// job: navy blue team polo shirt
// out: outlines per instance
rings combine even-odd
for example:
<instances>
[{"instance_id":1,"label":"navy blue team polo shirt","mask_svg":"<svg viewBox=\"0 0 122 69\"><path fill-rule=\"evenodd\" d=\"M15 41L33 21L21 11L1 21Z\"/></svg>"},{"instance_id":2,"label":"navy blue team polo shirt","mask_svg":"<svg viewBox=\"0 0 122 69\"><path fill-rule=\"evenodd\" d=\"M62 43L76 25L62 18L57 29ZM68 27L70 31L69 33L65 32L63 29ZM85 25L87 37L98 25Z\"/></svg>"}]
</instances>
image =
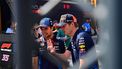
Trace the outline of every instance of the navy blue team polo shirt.
<instances>
[{"instance_id":1,"label":"navy blue team polo shirt","mask_svg":"<svg viewBox=\"0 0 122 69\"><path fill-rule=\"evenodd\" d=\"M68 48L69 52L70 50L72 55L72 59L73 63L75 63L79 61L79 55L80 57L87 53L90 49L94 47L94 43L90 35L84 32L80 29L78 29L75 33L72 39L71 38L71 43L69 47ZM98 69L98 63L96 60L94 63L87 67L89 68L86 69ZM79 49L80 51L80 46L84 46L85 52L84 53L80 53ZM93 57L96 57L96 51L93 52L95 53L91 54L95 56Z\"/></svg>"},{"instance_id":2,"label":"navy blue team polo shirt","mask_svg":"<svg viewBox=\"0 0 122 69\"><path fill-rule=\"evenodd\" d=\"M46 58L50 58L52 57L47 57L43 56L45 55L47 51L39 51L39 68L42 69L62 69L61 65L57 66L50 61L54 61L52 60L50 60ZM51 39L53 43L53 45L54 45L56 49L56 53L60 53L60 54L65 52L65 48L64 41L56 39L57 32L55 33L54 34L54 35L52 39ZM47 45L47 44L46 43L46 45Z\"/></svg>"}]
</instances>

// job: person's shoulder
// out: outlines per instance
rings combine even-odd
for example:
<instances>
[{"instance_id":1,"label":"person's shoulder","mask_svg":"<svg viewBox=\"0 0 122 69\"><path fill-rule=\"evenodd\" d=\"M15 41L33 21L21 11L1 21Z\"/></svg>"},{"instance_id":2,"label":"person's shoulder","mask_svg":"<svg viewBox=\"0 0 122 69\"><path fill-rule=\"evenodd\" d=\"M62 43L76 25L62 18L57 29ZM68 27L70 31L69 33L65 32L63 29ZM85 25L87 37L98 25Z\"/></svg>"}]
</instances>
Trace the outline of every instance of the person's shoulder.
<instances>
[{"instance_id":1,"label":"person's shoulder","mask_svg":"<svg viewBox=\"0 0 122 69\"><path fill-rule=\"evenodd\" d=\"M85 34L85 31L81 30L83 29L79 29L76 31L77 35L77 36Z\"/></svg>"},{"instance_id":2,"label":"person's shoulder","mask_svg":"<svg viewBox=\"0 0 122 69\"><path fill-rule=\"evenodd\" d=\"M80 30L79 29L79 33L77 35L77 39L85 37L90 37L90 35L84 31Z\"/></svg>"},{"instance_id":3,"label":"person's shoulder","mask_svg":"<svg viewBox=\"0 0 122 69\"><path fill-rule=\"evenodd\" d=\"M86 25L87 23L88 22L84 22L83 25Z\"/></svg>"}]
</instances>

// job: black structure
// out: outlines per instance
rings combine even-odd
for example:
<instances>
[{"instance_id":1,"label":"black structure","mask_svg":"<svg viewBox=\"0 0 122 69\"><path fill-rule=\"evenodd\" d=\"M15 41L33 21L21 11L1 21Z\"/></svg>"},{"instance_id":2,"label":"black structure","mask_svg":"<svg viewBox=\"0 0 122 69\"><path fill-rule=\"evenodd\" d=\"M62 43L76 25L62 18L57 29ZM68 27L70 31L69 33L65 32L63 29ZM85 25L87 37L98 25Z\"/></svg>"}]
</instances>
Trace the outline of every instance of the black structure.
<instances>
[{"instance_id":1,"label":"black structure","mask_svg":"<svg viewBox=\"0 0 122 69\"><path fill-rule=\"evenodd\" d=\"M33 22L31 10L32 0L14 0L15 6L14 5L15 10L14 8L16 15L15 13L17 20L17 32L16 30L17 38L17 43L16 48L17 50L15 56L16 54L16 69L32 69L32 52L31 54L33 44L31 43L33 43L31 38L32 38L31 34L32 24Z\"/></svg>"}]
</instances>

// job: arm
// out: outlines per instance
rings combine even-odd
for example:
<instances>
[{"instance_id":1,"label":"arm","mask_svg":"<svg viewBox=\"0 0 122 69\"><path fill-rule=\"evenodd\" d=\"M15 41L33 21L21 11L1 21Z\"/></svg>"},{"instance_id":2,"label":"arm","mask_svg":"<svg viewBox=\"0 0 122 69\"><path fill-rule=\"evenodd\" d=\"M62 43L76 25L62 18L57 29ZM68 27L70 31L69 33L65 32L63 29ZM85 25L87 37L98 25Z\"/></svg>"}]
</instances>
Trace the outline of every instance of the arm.
<instances>
[{"instance_id":1,"label":"arm","mask_svg":"<svg viewBox=\"0 0 122 69\"><path fill-rule=\"evenodd\" d=\"M55 47L54 45L53 47L53 44L51 40L47 40L47 49L53 57L55 57L58 61L59 62L63 65L68 66L69 66L69 64L67 60L70 56L70 54L71 54L69 50L65 50L65 52L63 53L57 53ZM59 49L62 49L60 50L65 49L65 47L63 48L63 47ZM60 43L60 47L64 44Z\"/></svg>"},{"instance_id":2,"label":"arm","mask_svg":"<svg viewBox=\"0 0 122 69\"><path fill-rule=\"evenodd\" d=\"M85 42L84 33L80 33L77 38L79 51L79 58L80 66L79 67L80 69L84 67L82 66L86 63L85 62L84 58L81 57L84 56L86 53L86 46Z\"/></svg>"},{"instance_id":3,"label":"arm","mask_svg":"<svg viewBox=\"0 0 122 69\"><path fill-rule=\"evenodd\" d=\"M55 52L51 52L52 56L54 56L62 65L63 69L67 69L69 66L68 58L69 59L71 55L71 52L67 50L66 49L65 53L61 54Z\"/></svg>"},{"instance_id":4,"label":"arm","mask_svg":"<svg viewBox=\"0 0 122 69\"><path fill-rule=\"evenodd\" d=\"M63 69L67 69L70 65L70 62L67 60L70 58L71 54L72 53L68 50L67 50L62 54L57 54L59 57L68 62L63 64L62 65ZM67 64L69 65L66 65Z\"/></svg>"},{"instance_id":5,"label":"arm","mask_svg":"<svg viewBox=\"0 0 122 69\"><path fill-rule=\"evenodd\" d=\"M89 50L94 46L94 43L90 35L89 35L85 33L83 35L82 33L79 40L78 38L79 43L78 41L79 46L79 50L80 54L79 52L79 57L86 55ZM87 64L86 60L84 58L80 58L80 68L81 68L86 64ZM84 67L89 67L87 65ZM89 57L84 57L87 58ZM93 55L93 54L92 53L92 55ZM91 57L91 56L90 55L90 57Z\"/></svg>"},{"instance_id":6,"label":"arm","mask_svg":"<svg viewBox=\"0 0 122 69\"><path fill-rule=\"evenodd\" d=\"M32 68L34 69L38 69L38 57L36 56L37 57L32 57Z\"/></svg>"},{"instance_id":7,"label":"arm","mask_svg":"<svg viewBox=\"0 0 122 69\"><path fill-rule=\"evenodd\" d=\"M54 52L51 52L52 55L60 57L62 60L66 60L70 58L71 54L72 53L68 50L67 50L62 54L60 54L53 51Z\"/></svg>"},{"instance_id":8,"label":"arm","mask_svg":"<svg viewBox=\"0 0 122 69\"><path fill-rule=\"evenodd\" d=\"M71 52L68 50L67 50L62 54L60 54L55 52L55 46L54 48L53 44L51 40L47 40L47 43L48 47L47 48L48 50L52 55L60 57L62 59L66 60L71 56Z\"/></svg>"}]
</instances>

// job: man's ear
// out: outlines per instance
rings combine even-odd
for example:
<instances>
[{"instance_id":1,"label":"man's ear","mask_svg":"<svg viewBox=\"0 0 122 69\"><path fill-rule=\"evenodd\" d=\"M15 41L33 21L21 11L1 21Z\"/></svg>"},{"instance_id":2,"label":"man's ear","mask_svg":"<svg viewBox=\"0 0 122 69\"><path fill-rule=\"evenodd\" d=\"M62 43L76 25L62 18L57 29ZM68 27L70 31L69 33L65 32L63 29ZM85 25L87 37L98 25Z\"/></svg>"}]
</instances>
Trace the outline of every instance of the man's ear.
<instances>
[{"instance_id":1,"label":"man's ear","mask_svg":"<svg viewBox=\"0 0 122 69\"><path fill-rule=\"evenodd\" d=\"M54 31L54 27L52 27L54 26L50 27L52 31Z\"/></svg>"}]
</instances>

